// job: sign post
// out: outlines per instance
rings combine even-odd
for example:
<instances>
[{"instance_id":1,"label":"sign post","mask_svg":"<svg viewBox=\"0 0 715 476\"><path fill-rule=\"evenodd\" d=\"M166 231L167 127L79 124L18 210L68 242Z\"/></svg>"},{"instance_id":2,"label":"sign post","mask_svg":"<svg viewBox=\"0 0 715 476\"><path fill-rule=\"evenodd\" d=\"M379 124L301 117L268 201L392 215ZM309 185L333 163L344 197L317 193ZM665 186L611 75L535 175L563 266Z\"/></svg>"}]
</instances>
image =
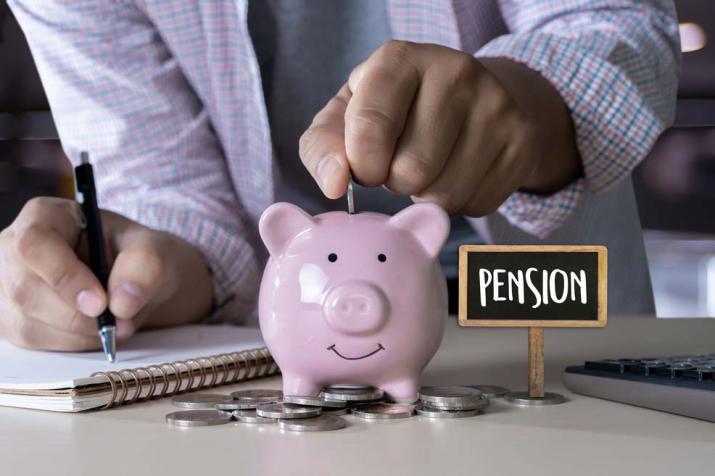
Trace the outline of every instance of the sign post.
<instances>
[{"instance_id":1,"label":"sign post","mask_svg":"<svg viewBox=\"0 0 715 476\"><path fill-rule=\"evenodd\" d=\"M607 249L603 246L501 245L461 245L459 251L459 325L464 326L497 327L528 327L528 390L520 392L510 392L504 397L508 401L519 405L532 406L562 403L566 401L562 395L545 391L544 378L544 327L604 327L607 322Z\"/></svg>"}]
</instances>

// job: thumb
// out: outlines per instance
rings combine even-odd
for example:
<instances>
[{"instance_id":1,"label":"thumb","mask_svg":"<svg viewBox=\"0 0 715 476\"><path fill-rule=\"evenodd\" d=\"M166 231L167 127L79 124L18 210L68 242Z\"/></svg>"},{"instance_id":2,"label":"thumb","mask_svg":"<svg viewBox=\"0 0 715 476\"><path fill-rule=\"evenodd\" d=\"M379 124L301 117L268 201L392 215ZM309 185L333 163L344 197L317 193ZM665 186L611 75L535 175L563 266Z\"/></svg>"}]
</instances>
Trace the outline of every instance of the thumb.
<instances>
[{"instance_id":1,"label":"thumb","mask_svg":"<svg viewBox=\"0 0 715 476\"><path fill-rule=\"evenodd\" d=\"M314 118L312 123L300 138L299 145L299 154L303 164L317 183L326 197L333 199L339 198L346 192L350 171L345 149L344 120L345 111L351 95L346 84Z\"/></svg>"},{"instance_id":2,"label":"thumb","mask_svg":"<svg viewBox=\"0 0 715 476\"><path fill-rule=\"evenodd\" d=\"M134 225L122 234L117 241L117 254L110 275L108 283L109 297L109 309L120 320L130 320L137 316L148 304L161 302L172 294L172 274L168 255L170 247L163 238L163 234L138 225ZM122 329L133 328L131 325L118 322L118 332L122 335Z\"/></svg>"}]
</instances>

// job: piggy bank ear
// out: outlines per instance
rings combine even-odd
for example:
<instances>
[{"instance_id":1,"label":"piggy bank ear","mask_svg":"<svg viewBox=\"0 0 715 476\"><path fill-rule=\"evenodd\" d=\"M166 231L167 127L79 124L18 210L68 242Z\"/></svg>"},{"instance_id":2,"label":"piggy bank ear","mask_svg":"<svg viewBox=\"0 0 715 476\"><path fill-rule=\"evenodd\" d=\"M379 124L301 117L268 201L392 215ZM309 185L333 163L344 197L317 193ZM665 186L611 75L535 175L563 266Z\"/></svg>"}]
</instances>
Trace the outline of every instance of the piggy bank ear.
<instances>
[{"instance_id":1,"label":"piggy bank ear","mask_svg":"<svg viewBox=\"0 0 715 476\"><path fill-rule=\"evenodd\" d=\"M422 246L430 257L436 257L444 244L449 233L450 223L447 213L440 206L430 203L425 202L412 205L399 212L388 220L389 225L406 230L411 233Z\"/></svg>"},{"instance_id":2,"label":"piggy bank ear","mask_svg":"<svg viewBox=\"0 0 715 476\"><path fill-rule=\"evenodd\" d=\"M277 255L290 240L300 233L314 226L315 222L312 217L300 208L290 203L278 202L268 207L263 213L259 221L259 233L266 247L271 255Z\"/></svg>"}]
</instances>

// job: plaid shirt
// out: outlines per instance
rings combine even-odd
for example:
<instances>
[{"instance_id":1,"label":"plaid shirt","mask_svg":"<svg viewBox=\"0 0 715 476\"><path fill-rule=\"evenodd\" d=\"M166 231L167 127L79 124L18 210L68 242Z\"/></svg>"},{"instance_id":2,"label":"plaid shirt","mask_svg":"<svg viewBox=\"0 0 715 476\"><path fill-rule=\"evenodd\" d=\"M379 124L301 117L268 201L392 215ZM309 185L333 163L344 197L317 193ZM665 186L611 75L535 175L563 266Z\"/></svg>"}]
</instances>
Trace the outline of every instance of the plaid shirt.
<instances>
[{"instance_id":1,"label":"plaid shirt","mask_svg":"<svg viewBox=\"0 0 715 476\"><path fill-rule=\"evenodd\" d=\"M270 134L257 62L247 28L247 0L12 0L8 1L25 32L41 75L66 154L76 161L80 150L90 151L98 181L100 205L151 227L171 232L194 244L205 256L213 272L217 302L234 319L254 313L263 251L255 229L258 217L272 201L272 156ZM441 44L482 57L509 57L539 71L560 93L572 115L585 176L549 197L516 192L498 209L511 223L537 236L545 236L565 221L585 190L603 190L630 173L672 119L678 71L679 41L674 4L667 0L385 0L394 38Z\"/></svg>"}]
</instances>

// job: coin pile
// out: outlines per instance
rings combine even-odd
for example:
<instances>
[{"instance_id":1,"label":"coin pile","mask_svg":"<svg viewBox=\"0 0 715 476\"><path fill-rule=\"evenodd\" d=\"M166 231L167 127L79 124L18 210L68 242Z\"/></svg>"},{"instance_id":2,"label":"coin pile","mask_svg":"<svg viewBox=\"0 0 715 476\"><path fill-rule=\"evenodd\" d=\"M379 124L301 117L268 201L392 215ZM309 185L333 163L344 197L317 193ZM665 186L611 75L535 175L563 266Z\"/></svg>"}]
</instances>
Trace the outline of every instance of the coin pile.
<instances>
[{"instance_id":1,"label":"coin pile","mask_svg":"<svg viewBox=\"0 0 715 476\"><path fill-rule=\"evenodd\" d=\"M186 410L171 413L165 417L169 425L181 427L214 426L234 421L253 424L277 424L282 430L303 432L336 430L346 427L346 421L339 416L350 413L356 417L370 421L408 418L415 414L431 418L461 418L478 415L489 403L488 396L476 387L424 387L420 390L418 403L398 403L385 401L383 391L374 387L344 384L328 386L317 397L284 395L278 390L255 389L234 392L230 395L212 394L183 395L175 397L171 403Z\"/></svg>"},{"instance_id":2,"label":"coin pile","mask_svg":"<svg viewBox=\"0 0 715 476\"><path fill-rule=\"evenodd\" d=\"M489 404L489 400L480 390L470 387L447 386L445 387L425 387L420 390L419 398L420 402L416 408L416 411L419 415L432 418L460 418L474 416L480 413Z\"/></svg>"}]
</instances>

